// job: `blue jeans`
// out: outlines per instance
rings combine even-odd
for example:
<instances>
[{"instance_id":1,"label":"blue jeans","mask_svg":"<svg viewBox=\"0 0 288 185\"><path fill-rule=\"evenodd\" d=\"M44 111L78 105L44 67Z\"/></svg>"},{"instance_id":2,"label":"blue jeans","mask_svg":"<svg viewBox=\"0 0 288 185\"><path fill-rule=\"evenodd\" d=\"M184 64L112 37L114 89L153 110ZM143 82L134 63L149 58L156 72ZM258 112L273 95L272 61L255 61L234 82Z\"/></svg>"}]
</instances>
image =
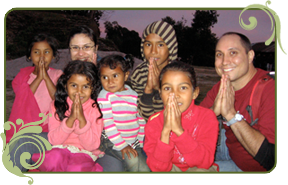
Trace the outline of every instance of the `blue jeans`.
<instances>
[{"instance_id":1,"label":"blue jeans","mask_svg":"<svg viewBox=\"0 0 288 185\"><path fill-rule=\"evenodd\" d=\"M114 144L108 139L106 139L102 138L101 145L102 145L102 149L105 153L110 155L118 159L119 160L121 160L124 167L125 171L132 172L150 172L150 170L146 163L146 161L147 157L142 148L138 147L137 146L135 150L137 151L138 155L139 156L135 157L131 154L130 155L131 159L130 160L126 154L124 159L122 159L122 155L121 151L117 151L113 149L112 148Z\"/></svg>"},{"instance_id":2,"label":"blue jeans","mask_svg":"<svg viewBox=\"0 0 288 185\"><path fill-rule=\"evenodd\" d=\"M32 155L31 156L35 153L39 153L40 152L37 147L33 144L32 143L36 141L30 138L21 138L16 142L15 146L10 148L10 159L14 164L14 166L16 166L22 171L28 171L28 169L24 168L20 163L20 157L23 152L28 152ZM99 158L95 161L103 167L103 171L106 172L120 172L125 171L123 167L122 162L111 156L105 154L102 158ZM48 134L47 132L43 132L37 135L40 136L44 138L48 141ZM30 158L25 161L29 164L35 164L33 160ZM32 136L32 134L26 134L24 135L31 136ZM33 142L31 143L28 142ZM22 144L25 143L27 144Z\"/></svg>"},{"instance_id":3,"label":"blue jeans","mask_svg":"<svg viewBox=\"0 0 288 185\"><path fill-rule=\"evenodd\" d=\"M221 129L220 133L221 135L221 142L219 146L217 146L216 150L215 159L215 163L219 165L219 172L242 172L242 171L233 161L230 157L228 149L226 145L226 138L227 140L225 133L225 129Z\"/></svg>"}]
</instances>

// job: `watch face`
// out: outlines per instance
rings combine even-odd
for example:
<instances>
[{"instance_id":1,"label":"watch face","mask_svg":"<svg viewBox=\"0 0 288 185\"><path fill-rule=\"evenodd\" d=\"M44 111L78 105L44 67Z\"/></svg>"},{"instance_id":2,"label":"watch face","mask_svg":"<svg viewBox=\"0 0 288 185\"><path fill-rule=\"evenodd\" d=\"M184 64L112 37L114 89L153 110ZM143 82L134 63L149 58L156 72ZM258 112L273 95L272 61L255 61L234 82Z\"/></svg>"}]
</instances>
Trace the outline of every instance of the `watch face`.
<instances>
[{"instance_id":1,"label":"watch face","mask_svg":"<svg viewBox=\"0 0 288 185\"><path fill-rule=\"evenodd\" d=\"M236 114L235 117L236 120L238 121L242 120L242 115L238 114Z\"/></svg>"}]
</instances>

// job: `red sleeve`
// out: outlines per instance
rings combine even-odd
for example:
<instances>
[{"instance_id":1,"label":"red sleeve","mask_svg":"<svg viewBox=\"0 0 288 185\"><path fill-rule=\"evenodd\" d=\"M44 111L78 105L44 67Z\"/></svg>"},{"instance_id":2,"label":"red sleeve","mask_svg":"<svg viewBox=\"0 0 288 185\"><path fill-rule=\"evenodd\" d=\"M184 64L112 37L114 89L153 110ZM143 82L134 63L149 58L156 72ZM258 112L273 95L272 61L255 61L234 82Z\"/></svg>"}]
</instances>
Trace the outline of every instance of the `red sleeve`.
<instances>
[{"instance_id":1,"label":"red sleeve","mask_svg":"<svg viewBox=\"0 0 288 185\"><path fill-rule=\"evenodd\" d=\"M161 123L161 121L160 116L164 116L161 114L157 117L153 119L153 114L150 118L146 124L145 129L144 151L146 152L147 158L147 164L151 170L151 171L155 172L159 171L163 172L166 171L171 171L172 167L172 159L174 155L174 143L170 141L169 145L165 143L164 143L160 140L162 127L163 127L163 123Z\"/></svg>"},{"instance_id":2,"label":"red sleeve","mask_svg":"<svg viewBox=\"0 0 288 185\"><path fill-rule=\"evenodd\" d=\"M274 80L270 82L272 83L267 84L262 94L261 103L259 107L259 118L258 123L253 126L254 128L258 130L266 137L269 142L270 143L275 144L275 82Z\"/></svg>"}]
</instances>

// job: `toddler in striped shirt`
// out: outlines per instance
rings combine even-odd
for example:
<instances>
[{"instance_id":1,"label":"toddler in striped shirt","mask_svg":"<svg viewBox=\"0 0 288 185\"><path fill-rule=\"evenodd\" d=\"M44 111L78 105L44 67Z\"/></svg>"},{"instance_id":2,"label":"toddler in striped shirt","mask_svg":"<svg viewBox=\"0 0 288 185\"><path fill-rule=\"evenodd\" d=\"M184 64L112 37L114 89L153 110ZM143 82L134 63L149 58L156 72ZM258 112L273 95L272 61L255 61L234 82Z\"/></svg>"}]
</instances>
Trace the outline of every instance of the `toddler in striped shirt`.
<instances>
[{"instance_id":1,"label":"toddler in striped shirt","mask_svg":"<svg viewBox=\"0 0 288 185\"><path fill-rule=\"evenodd\" d=\"M103 116L104 128L104 132L103 134L106 139L102 139L102 147L107 155L111 155L122 161L126 171L137 172L150 171L146 163L146 155L143 154L144 129L146 122L139 114L137 108L137 100L138 94L130 88L130 86L125 84L125 82L128 78L129 74L129 69L133 68L134 61L132 55L127 55L123 57L119 55L110 55L101 59L97 65L101 82L103 88L99 94L97 101Z\"/></svg>"}]
</instances>

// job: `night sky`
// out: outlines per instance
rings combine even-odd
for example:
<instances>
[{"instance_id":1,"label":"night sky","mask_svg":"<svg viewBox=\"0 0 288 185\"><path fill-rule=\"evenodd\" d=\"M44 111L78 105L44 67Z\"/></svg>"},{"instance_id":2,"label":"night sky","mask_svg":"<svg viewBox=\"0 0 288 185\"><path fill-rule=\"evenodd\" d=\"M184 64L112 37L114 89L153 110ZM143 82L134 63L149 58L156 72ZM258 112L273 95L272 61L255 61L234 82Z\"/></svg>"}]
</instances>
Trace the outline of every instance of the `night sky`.
<instances>
[{"instance_id":1,"label":"night sky","mask_svg":"<svg viewBox=\"0 0 288 185\"><path fill-rule=\"evenodd\" d=\"M147 25L155 21L161 20L163 18L167 16L171 17L176 21L180 21L183 16L187 21L186 26L191 26L191 22L193 18L193 14L196 10L163 10L115 10L111 12L106 16L105 20L101 19L100 21L101 37L105 37L106 34L104 33L105 29L104 24L105 21L114 22L112 21L117 21L120 26L125 27L130 30L134 30L138 32L140 36ZM267 40L272 34L271 27L271 22L269 17L264 11L260 10L249 10L244 12L241 17L242 17L245 24L249 24L249 17L254 16L257 20L257 26L253 31L248 31L242 28L239 23L239 16L242 10L232 10L227 9L223 10L217 10L218 15L219 13L218 21L212 29L212 32L216 34L217 37L219 37L224 33L228 31L236 31L244 34L248 36L252 43L259 42L263 42Z\"/></svg>"}]
</instances>

